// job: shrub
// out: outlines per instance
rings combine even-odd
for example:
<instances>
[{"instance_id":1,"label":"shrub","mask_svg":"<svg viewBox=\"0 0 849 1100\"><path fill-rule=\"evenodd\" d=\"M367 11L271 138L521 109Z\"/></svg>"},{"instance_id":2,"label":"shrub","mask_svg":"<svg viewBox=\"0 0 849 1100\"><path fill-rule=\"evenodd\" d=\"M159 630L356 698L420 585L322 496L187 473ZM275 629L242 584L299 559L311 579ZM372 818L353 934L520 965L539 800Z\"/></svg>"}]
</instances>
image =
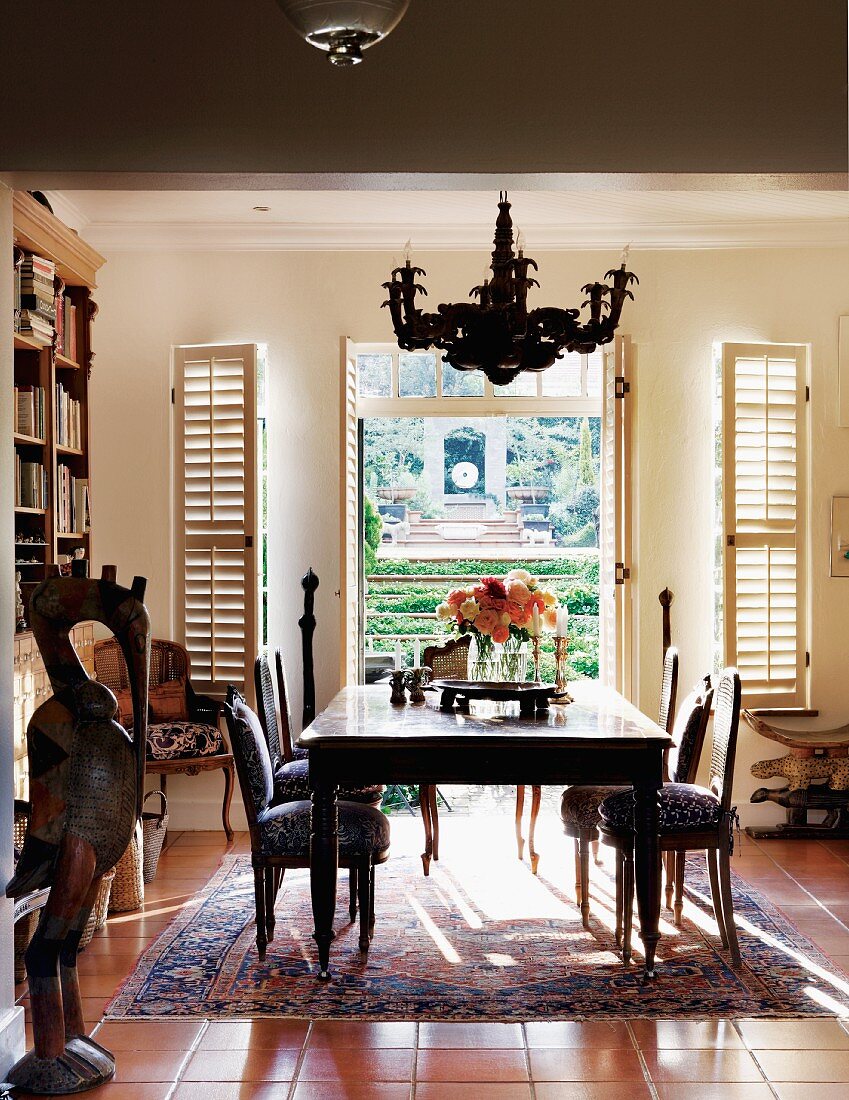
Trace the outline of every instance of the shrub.
<instances>
[{"instance_id":1,"label":"shrub","mask_svg":"<svg viewBox=\"0 0 849 1100\"><path fill-rule=\"evenodd\" d=\"M377 568L376 551L380 545L382 535L383 521L379 511L368 496L364 494L363 507L364 540L363 544L364 560L364 571L367 576Z\"/></svg>"},{"instance_id":2,"label":"shrub","mask_svg":"<svg viewBox=\"0 0 849 1100\"><path fill-rule=\"evenodd\" d=\"M595 526L590 522L572 534L565 535L561 540L563 546L568 547L584 547L589 548L597 546L597 535Z\"/></svg>"},{"instance_id":3,"label":"shrub","mask_svg":"<svg viewBox=\"0 0 849 1100\"><path fill-rule=\"evenodd\" d=\"M492 561L470 559L447 561L411 561L404 559L378 559L373 575L425 576L435 574L448 576L467 575L485 576L489 575L502 576L514 568L523 568L535 574L539 573L573 578L591 582L594 576L598 582L598 562L593 558L578 557L572 558L568 557L543 561L536 560Z\"/></svg>"}]
</instances>

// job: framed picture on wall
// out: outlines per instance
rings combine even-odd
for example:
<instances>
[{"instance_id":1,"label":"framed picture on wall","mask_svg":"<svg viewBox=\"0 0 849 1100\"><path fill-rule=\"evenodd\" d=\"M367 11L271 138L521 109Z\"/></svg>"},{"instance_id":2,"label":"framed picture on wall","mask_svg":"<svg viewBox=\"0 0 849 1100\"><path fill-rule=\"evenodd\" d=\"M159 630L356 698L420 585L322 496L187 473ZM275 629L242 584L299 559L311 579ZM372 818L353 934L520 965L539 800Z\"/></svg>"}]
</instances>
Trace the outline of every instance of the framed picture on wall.
<instances>
[{"instance_id":1,"label":"framed picture on wall","mask_svg":"<svg viewBox=\"0 0 849 1100\"><path fill-rule=\"evenodd\" d=\"M842 577L849 578L849 496L832 497L831 536L831 563L830 576L835 577Z\"/></svg>"}]
</instances>

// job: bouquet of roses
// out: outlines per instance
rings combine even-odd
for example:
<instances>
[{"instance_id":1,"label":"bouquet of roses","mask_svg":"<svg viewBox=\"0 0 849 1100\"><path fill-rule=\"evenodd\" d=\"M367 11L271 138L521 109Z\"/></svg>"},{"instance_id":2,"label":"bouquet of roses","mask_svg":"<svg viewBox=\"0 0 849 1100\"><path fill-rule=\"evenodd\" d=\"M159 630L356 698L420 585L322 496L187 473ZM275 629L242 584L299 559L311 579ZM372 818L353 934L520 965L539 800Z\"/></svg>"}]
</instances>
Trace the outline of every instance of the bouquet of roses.
<instances>
[{"instance_id":1,"label":"bouquet of roses","mask_svg":"<svg viewBox=\"0 0 849 1100\"><path fill-rule=\"evenodd\" d=\"M502 645L506 664L515 671L519 652L523 644L544 628L554 630L557 624L557 597L542 586L527 570L514 569L503 578L485 577L472 586L452 590L436 610L439 619L458 635L473 634L476 643L478 664L493 661L493 644Z\"/></svg>"}]
</instances>

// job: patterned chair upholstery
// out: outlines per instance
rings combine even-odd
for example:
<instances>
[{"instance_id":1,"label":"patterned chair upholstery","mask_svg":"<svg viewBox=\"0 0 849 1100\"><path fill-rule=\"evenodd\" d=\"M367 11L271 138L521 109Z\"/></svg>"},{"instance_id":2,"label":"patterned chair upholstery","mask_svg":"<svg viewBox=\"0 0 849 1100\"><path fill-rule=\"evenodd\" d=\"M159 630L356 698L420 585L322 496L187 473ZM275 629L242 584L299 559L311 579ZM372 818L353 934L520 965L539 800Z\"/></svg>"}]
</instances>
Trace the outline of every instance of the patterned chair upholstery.
<instances>
[{"instance_id":1,"label":"patterned chair upholstery","mask_svg":"<svg viewBox=\"0 0 849 1100\"><path fill-rule=\"evenodd\" d=\"M718 798L709 790L690 784L677 782L665 784L660 795L660 832L687 831L716 828L721 816L721 806ZM617 830L633 830L633 800L631 789L627 789L604 799L599 809L599 813L603 826Z\"/></svg>"},{"instance_id":2,"label":"patterned chair upholstery","mask_svg":"<svg viewBox=\"0 0 849 1100\"><path fill-rule=\"evenodd\" d=\"M255 686L260 722L266 738L274 779L273 803L302 801L310 799L308 752L304 749L292 748L291 721L282 656L278 648L276 655L278 691L280 703L280 722L274 694L274 687L267 656L262 654L256 658L254 669ZM339 800L363 803L370 806L381 803L384 789L383 785L340 786Z\"/></svg>"},{"instance_id":3,"label":"patterned chair upholstery","mask_svg":"<svg viewBox=\"0 0 849 1100\"><path fill-rule=\"evenodd\" d=\"M275 781L270 750L260 720L235 688L229 687L224 709L250 832L255 885L257 944L260 959L264 959L267 944L274 935L274 903L286 868L309 866L311 802L303 800L274 804ZM349 914L353 923L360 908L360 951L368 951L374 928L374 867L388 858L390 838L389 819L373 806L342 801L338 803L339 823L339 865L349 868L350 886Z\"/></svg>"},{"instance_id":4,"label":"patterned chair upholstery","mask_svg":"<svg viewBox=\"0 0 849 1100\"><path fill-rule=\"evenodd\" d=\"M195 775L203 771L223 769L225 778L224 800L222 807L222 822L229 842L234 838L228 818L235 777L234 762L218 724L221 712L221 703L197 692L192 688L190 661L185 648L171 640L153 639L151 643L149 719L147 741L147 772L160 775L161 790L166 793L167 775L178 773ZM114 637L94 644L95 677L112 691L118 703L118 719L125 728L132 728L132 705L127 667L120 647Z\"/></svg>"}]
</instances>

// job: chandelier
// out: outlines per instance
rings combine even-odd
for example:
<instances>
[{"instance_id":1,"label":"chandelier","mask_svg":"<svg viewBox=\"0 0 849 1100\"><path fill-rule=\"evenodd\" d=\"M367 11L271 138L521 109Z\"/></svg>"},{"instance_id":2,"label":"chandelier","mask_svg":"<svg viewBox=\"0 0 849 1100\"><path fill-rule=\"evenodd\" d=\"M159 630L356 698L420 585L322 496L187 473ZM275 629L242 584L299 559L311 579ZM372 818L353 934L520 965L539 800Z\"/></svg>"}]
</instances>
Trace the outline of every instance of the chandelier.
<instances>
[{"instance_id":1,"label":"chandelier","mask_svg":"<svg viewBox=\"0 0 849 1100\"><path fill-rule=\"evenodd\" d=\"M277 0L278 5L298 33L310 44L327 52L329 61L336 66L352 66L362 62L362 51L390 33L405 14L410 0Z\"/></svg>"},{"instance_id":2,"label":"chandelier","mask_svg":"<svg viewBox=\"0 0 849 1100\"><path fill-rule=\"evenodd\" d=\"M506 385L522 371L543 371L565 352L587 353L613 339L625 299L634 297L627 285L640 282L635 275L626 270L627 247L623 253L620 267L607 272L603 278L612 280L612 286L604 282L590 283L581 288L588 297L580 309L588 308L589 316L582 323L579 310L548 307L527 310L527 291L532 286L540 286L536 279L528 277L528 269L539 270L535 260L524 256L521 231L517 242L518 256L513 251L513 225L506 191L499 198L490 276L469 292L478 302L439 305L437 314L424 313L416 307L416 293L428 293L415 279L426 271L411 265L408 246L404 266L393 269L391 281L381 285L390 292L387 302L400 348L411 351L436 347L444 352L444 359L459 371L481 370L495 385Z\"/></svg>"}]
</instances>

